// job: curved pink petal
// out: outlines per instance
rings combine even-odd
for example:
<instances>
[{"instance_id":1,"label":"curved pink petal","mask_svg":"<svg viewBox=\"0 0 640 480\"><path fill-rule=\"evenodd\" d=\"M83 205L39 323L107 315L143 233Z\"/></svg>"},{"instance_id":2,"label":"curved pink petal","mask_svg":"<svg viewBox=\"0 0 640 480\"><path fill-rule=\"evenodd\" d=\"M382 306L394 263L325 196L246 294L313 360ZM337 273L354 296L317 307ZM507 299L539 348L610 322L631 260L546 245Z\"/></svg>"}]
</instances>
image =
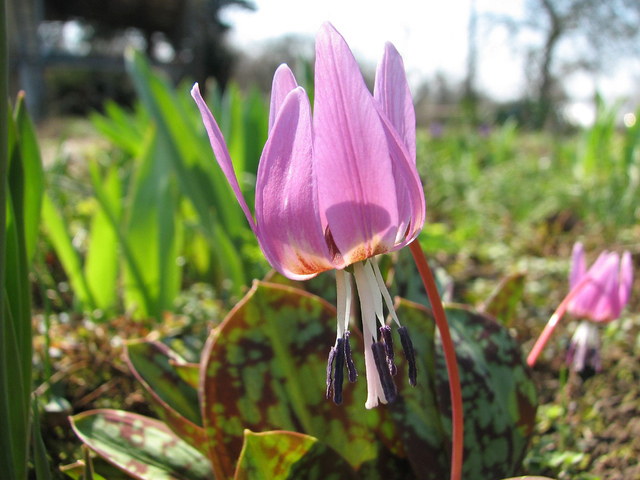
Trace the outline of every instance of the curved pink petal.
<instances>
[{"instance_id":1,"label":"curved pink petal","mask_svg":"<svg viewBox=\"0 0 640 480\"><path fill-rule=\"evenodd\" d=\"M297 82L291 70L286 64L281 64L275 72L272 84L269 118L269 132L272 128L280 108L288 94L298 86Z\"/></svg>"},{"instance_id":2,"label":"curved pink petal","mask_svg":"<svg viewBox=\"0 0 640 480\"><path fill-rule=\"evenodd\" d=\"M402 59L399 53L391 43L386 43L383 56L377 67L374 89L374 97L399 134L408 150L412 161L416 163L416 127L415 110Z\"/></svg>"},{"instance_id":3,"label":"curved pink petal","mask_svg":"<svg viewBox=\"0 0 640 480\"><path fill-rule=\"evenodd\" d=\"M224 138L214 118L203 99L200 92L198 83L195 83L190 93L196 102L199 109L210 140L210 143L217 161L229 183L254 233L256 232L256 228L255 223L247 204L242 194Z\"/></svg>"},{"instance_id":4,"label":"curved pink petal","mask_svg":"<svg viewBox=\"0 0 640 480\"><path fill-rule=\"evenodd\" d=\"M414 239L423 227L425 215L424 191L419 176L415 167L416 161L416 142L415 111L401 56L391 43L386 43L382 59L377 68L374 93L385 127L390 150L399 151L397 144L398 140L391 132L393 128L406 148L407 154L392 154L394 161L394 175L398 200L399 222L396 240L396 249L401 248Z\"/></svg>"},{"instance_id":5,"label":"curved pink petal","mask_svg":"<svg viewBox=\"0 0 640 480\"><path fill-rule=\"evenodd\" d=\"M367 89L354 57L341 35L329 24L324 24L318 33L316 45L314 124L315 141L314 148L320 209L328 224L333 242L342 255L347 265L390 250L394 247L398 222L398 209L391 157L384 129L373 98Z\"/></svg>"},{"instance_id":6,"label":"curved pink petal","mask_svg":"<svg viewBox=\"0 0 640 480\"><path fill-rule=\"evenodd\" d=\"M621 310L618 297L619 257L617 253L610 253L604 250L591 267L586 274L591 279L574 298L569 306L569 310L574 316L586 318L597 322L610 321L618 317Z\"/></svg>"},{"instance_id":7,"label":"curved pink petal","mask_svg":"<svg viewBox=\"0 0 640 480\"><path fill-rule=\"evenodd\" d=\"M398 250L414 240L422 229L424 224L426 212L424 190L414 162L410 161L410 156L397 132L391 125L385 115L381 116L388 143L390 155L392 160L392 169L396 188L399 220L396 235L394 250Z\"/></svg>"},{"instance_id":8,"label":"curved pink petal","mask_svg":"<svg viewBox=\"0 0 640 480\"><path fill-rule=\"evenodd\" d=\"M628 303L633 283L633 264L631 255L629 251L625 251L622 255L620 269L620 281L618 294L621 310Z\"/></svg>"},{"instance_id":9,"label":"curved pink petal","mask_svg":"<svg viewBox=\"0 0 640 480\"><path fill-rule=\"evenodd\" d=\"M572 252L572 256L571 271L569 277L569 283L570 289L573 289L580 281L586 272L586 263L584 250L582 242L575 242Z\"/></svg>"},{"instance_id":10,"label":"curved pink petal","mask_svg":"<svg viewBox=\"0 0 640 480\"><path fill-rule=\"evenodd\" d=\"M282 274L294 280L309 279L322 271L335 268L326 242L319 212L313 162L313 142L310 105L304 89L299 87L289 93L281 105L259 163L256 192L256 210L257 234L260 245L269 263Z\"/></svg>"},{"instance_id":11,"label":"curved pink petal","mask_svg":"<svg viewBox=\"0 0 640 480\"><path fill-rule=\"evenodd\" d=\"M591 316L592 320L600 322L613 320L619 317L621 309L619 301L619 267L620 263L618 254L614 252L609 254L605 257L605 261L600 264L600 268L596 270L592 274L597 284L600 295L594 295L591 311Z\"/></svg>"}]
</instances>

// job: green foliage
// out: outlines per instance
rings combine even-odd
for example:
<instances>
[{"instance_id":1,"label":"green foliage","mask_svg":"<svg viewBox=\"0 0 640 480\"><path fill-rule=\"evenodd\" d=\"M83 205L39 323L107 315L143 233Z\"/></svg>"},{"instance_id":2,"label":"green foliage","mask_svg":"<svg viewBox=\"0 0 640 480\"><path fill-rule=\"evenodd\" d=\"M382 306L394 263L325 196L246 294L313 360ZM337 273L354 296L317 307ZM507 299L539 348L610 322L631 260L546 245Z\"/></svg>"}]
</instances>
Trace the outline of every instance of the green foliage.
<instances>
[{"instance_id":1,"label":"green foliage","mask_svg":"<svg viewBox=\"0 0 640 480\"><path fill-rule=\"evenodd\" d=\"M517 307L522 297L525 284L525 274L521 272L506 276L491 294L481 307L481 311L486 314L491 316L507 327L511 326L512 321L516 314Z\"/></svg>"},{"instance_id":2,"label":"green foliage","mask_svg":"<svg viewBox=\"0 0 640 480\"><path fill-rule=\"evenodd\" d=\"M354 480L358 477L351 467L338 453L315 438L297 433L291 432L276 432L254 433L245 429L245 438L235 477L236 480L269 480L278 478L318 480L322 479L333 480Z\"/></svg>"},{"instance_id":3,"label":"green foliage","mask_svg":"<svg viewBox=\"0 0 640 480\"><path fill-rule=\"evenodd\" d=\"M596 121L593 126L569 135L521 131L513 122L479 131L463 126L446 126L441 134L431 135L419 131L417 147L418 168L425 183L429 221L445 224L451 239L467 251L484 242L536 241L536 233L542 229L567 228L579 221L608 238L614 238L619 229L637 223L640 217L637 205L640 165L640 128L637 123L631 127L620 127L620 110L617 106L607 107L600 102Z\"/></svg>"},{"instance_id":4,"label":"green foliage","mask_svg":"<svg viewBox=\"0 0 640 480\"><path fill-rule=\"evenodd\" d=\"M82 413L72 417L72 426L77 435L92 449L121 469L143 480L194 480L213 478L210 466L205 456L179 438L163 423L150 418L126 412L109 410L97 410Z\"/></svg>"},{"instance_id":5,"label":"green foliage","mask_svg":"<svg viewBox=\"0 0 640 480\"><path fill-rule=\"evenodd\" d=\"M121 304L137 318L151 317L160 319L164 311L172 310L184 277L183 265L188 264L191 280L211 282L220 296L240 297L250 277L265 275L266 265L249 225L213 155L197 109L185 85L176 91L162 76L152 71L144 57L132 51L126 61L140 98L140 103L131 114L113 103L107 103L104 115L93 114L92 119L95 128L109 139L125 156L118 162L88 161L89 179L92 189L88 220L81 218L88 235L82 252L73 245L70 225L65 212L71 200L55 190L44 198L44 227L49 241L56 252L68 277L81 310L115 312ZM233 158L243 176L241 184L249 204L255 194L252 190L262 145L266 139L268 112L264 99L255 92L247 97L232 85L218 103L222 127L232 132L228 137Z\"/></svg>"},{"instance_id":6,"label":"green foliage","mask_svg":"<svg viewBox=\"0 0 640 480\"><path fill-rule=\"evenodd\" d=\"M442 479L448 475L447 445L450 440L450 418L446 372L433 320L425 308L400 299L396 310L411 333L418 360L418 389L408 386L406 361L398 356L398 399L394 404L370 410L363 408L367 394L364 380L345 386L343 403L338 407L324 398L327 351L334 341L335 309L319 297L289 286L255 281L252 289L209 336L199 367L184 360L158 341L130 343L127 350L130 368L148 391L163 423L115 410L104 410L76 415L73 420L76 432L91 449L134 477L150 462L165 475L187 464L180 456L162 460L158 443L169 441L176 445L192 445L188 455L195 465L210 464L216 478L401 478ZM457 306L447 307L462 370L467 436L465 440L465 471L477 479L496 479L518 472L532 426L536 407L535 393L517 343L495 322ZM358 329L351 336L355 364L362 378L364 373L363 342ZM211 478L211 472L205 474L182 470L182 478ZM200 384L185 380L198 368ZM127 433L136 426L139 436ZM149 430L149 442L141 435Z\"/></svg>"},{"instance_id":7,"label":"green foliage","mask_svg":"<svg viewBox=\"0 0 640 480\"><path fill-rule=\"evenodd\" d=\"M42 169L33 127L26 111L24 96L20 94L13 115L10 108L5 109L7 130L7 165L3 165L0 180L9 189L3 190L2 247L0 251L2 270L2 301L0 305L0 415L3 419L0 424L3 434L0 438L0 449L3 453L0 469L9 480L27 478L27 466L30 444L31 379L32 365L31 299L29 273L35 247L35 238L40 217L40 199L42 195ZM42 472L43 457L37 454L38 464Z\"/></svg>"}]
</instances>

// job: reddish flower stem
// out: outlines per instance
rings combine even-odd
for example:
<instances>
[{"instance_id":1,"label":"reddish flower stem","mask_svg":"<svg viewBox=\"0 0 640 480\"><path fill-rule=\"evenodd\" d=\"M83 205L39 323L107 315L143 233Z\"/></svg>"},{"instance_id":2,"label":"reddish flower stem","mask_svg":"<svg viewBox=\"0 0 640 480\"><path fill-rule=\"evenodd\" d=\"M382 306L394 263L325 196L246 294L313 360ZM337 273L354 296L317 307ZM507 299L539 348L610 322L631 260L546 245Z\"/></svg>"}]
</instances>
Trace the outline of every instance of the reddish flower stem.
<instances>
[{"instance_id":1,"label":"reddish flower stem","mask_svg":"<svg viewBox=\"0 0 640 480\"><path fill-rule=\"evenodd\" d=\"M433 275L418 241L413 241L409 246L426 290L431 306L436 325L440 333L449 380L452 409L452 427L451 480L461 480L462 476L463 452L464 433L462 396L456 355L444 309Z\"/></svg>"},{"instance_id":2,"label":"reddish flower stem","mask_svg":"<svg viewBox=\"0 0 640 480\"><path fill-rule=\"evenodd\" d=\"M567 295L550 318L543 331L537 340L533 348L527 358L527 364L532 368L535 364L538 357L546 345L553 331L563 316L570 302L573 298L585 285L591 281L590 277L585 276Z\"/></svg>"}]
</instances>

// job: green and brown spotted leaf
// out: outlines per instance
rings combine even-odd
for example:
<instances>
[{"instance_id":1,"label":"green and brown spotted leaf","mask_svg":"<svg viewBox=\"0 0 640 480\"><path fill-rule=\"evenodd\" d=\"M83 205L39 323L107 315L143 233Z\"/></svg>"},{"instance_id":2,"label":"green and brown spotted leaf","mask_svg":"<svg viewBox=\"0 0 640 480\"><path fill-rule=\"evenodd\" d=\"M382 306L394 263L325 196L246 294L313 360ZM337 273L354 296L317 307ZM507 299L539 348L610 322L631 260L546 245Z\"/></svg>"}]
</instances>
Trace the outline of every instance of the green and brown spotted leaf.
<instances>
[{"instance_id":1,"label":"green and brown spotted leaf","mask_svg":"<svg viewBox=\"0 0 640 480\"><path fill-rule=\"evenodd\" d=\"M80 439L96 453L134 478L141 480L209 480L214 478L210 463L206 457L179 437L161 421L139 415L117 410L100 409L81 413L70 418L72 427Z\"/></svg>"},{"instance_id":2,"label":"green and brown spotted leaf","mask_svg":"<svg viewBox=\"0 0 640 480\"><path fill-rule=\"evenodd\" d=\"M92 463L94 470L93 476L94 480L100 480L104 479L111 480L130 480L132 477L110 463L100 457L96 457L92 459ZM86 467L86 464L82 459L72 464L61 466L60 469L64 474L75 480L85 480L84 475Z\"/></svg>"},{"instance_id":3,"label":"green and brown spotted leaf","mask_svg":"<svg viewBox=\"0 0 640 480\"><path fill-rule=\"evenodd\" d=\"M151 395L151 402L160 417L171 429L188 443L206 454L208 450L199 407L197 389L183 379L175 366L186 363L182 358L162 343L154 341L129 342L125 349L128 364L133 373Z\"/></svg>"},{"instance_id":4,"label":"green and brown spotted leaf","mask_svg":"<svg viewBox=\"0 0 640 480\"><path fill-rule=\"evenodd\" d=\"M451 305L445 309L455 347L461 379L464 413L464 425L465 439L463 477L477 480L503 478L516 474L520 468L534 423L537 406L537 396L530 370L523 360L520 346L500 324L463 306ZM448 439L451 431L451 417L448 379L440 339L436 336L436 387Z\"/></svg>"},{"instance_id":5,"label":"green and brown spotted leaf","mask_svg":"<svg viewBox=\"0 0 640 480\"><path fill-rule=\"evenodd\" d=\"M525 475L527 476L514 477L503 480L555 480L553 479L548 477L536 476L531 476Z\"/></svg>"},{"instance_id":6,"label":"green and brown spotted leaf","mask_svg":"<svg viewBox=\"0 0 640 480\"><path fill-rule=\"evenodd\" d=\"M512 324L516 311L524 290L525 274L519 271L504 278L480 308L481 313L491 316L503 325L508 327Z\"/></svg>"},{"instance_id":7,"label":"green and brown spotted leaf","mask_svg":"<svg viewBox=\"0 0 640 480\"><path fill-rule=\"evenodd\" d=\"M334 450L313 437L295 432L276 431L256 433L245 429L244 436L244 443L236 471L234 480L268 480L277 479L300 480L356 480L358 476L351 466Z\"/></svg>"},{"instance_id":8,"label":"green and brown spotted leaf","mask_svg":"<svg viewBox=\"0 0 640 480\"><path fill-rule=\"evenodd\" d=\"M357 469L366 462L377 462L388 451L403 456L393 424L384 408L365 410L366 393L362 339L355 331L351 338L353 357L361 377L355 384L345 383L343 403L338 407L325 398L326 363L330 348L335 342L336 309L320 298L288 286L255 282L251 290L210 337L203 354L201 374L204 382L201 388L204 426L210 443L210 456L217 475L224 478L232 477L243 445L245 428L256 432L276 430L294 431L314 436L340 453L353 468Z\"/></svg>"},{"instance_id":9,"label":"green and brown spotted leaf","mask_svg":"<svg viewBox=\"0 0 640 480\"><path fill-rule=\"evenodd\" d=\"M191 386L196 390L199 388L199 377L200 365L195 363L186 363L178 362L174 360L170 360L170 363L174 369L181 379Z\"/></svg>"},{"instance_id":10,"label":"green and brown spotted leaf","mask_svg":"<svg viewBox=\"0 0 640 480\"><path fill-rule=\"evenodd\" d=\"M448 477L449 466L446 450L448 446L446 442L435 392L435 373L434 357L435 323L429 310L423 306L404 299L397 299L395 305L397 314L403 326L407 326L415 352L418 375L416 387L411 387L408 382L407 365L400 346L399 337L395 341L397 373L395 383L398 390L398 400L388 406L409 460L417 478L428 480L439 480Z\"/></svg>"}]
</instances>

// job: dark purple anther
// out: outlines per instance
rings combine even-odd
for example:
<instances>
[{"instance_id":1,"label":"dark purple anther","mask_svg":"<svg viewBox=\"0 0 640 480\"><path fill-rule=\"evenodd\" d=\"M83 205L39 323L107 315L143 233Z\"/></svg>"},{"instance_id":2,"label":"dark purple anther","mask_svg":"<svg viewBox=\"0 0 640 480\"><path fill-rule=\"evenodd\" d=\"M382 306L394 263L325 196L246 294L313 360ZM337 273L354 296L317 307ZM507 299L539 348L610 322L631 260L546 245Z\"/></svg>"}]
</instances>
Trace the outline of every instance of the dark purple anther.
<instances>
[{"instance_id":1,"label":"dark purple anther","mask_svg":"<svg viewBox=\"0 0 640 480\"><path fill-rule=\"evenodd\" d=\"M408 363L408 369L409 381L410 385L415 387L417 384L417 372L414 349L406 327L403 326L398 329L398 333L399 333L403 350Z\"/></svg>"},{"instance_id":2,"label":"dark purple anther","mask_svg":"<svg viewBox=\"0 0 640 480\"><path fill-rule=\"evenodd\" d=\"M380 342L375 342L371 346L376 366L383 390L387 402L392 403L396 400L397 395L397 391L389 370L386 358L385 346Z\"/></svg>"},{"instance_id":3,"label":"dark purple anther","mask_svg":"<svg viewBox=\"0 0 640 480\"><path fill-rule=\"evenodd\" d=\"M340 405L342 402L342 390L344 375L345 351L344 342L344 338L339 338L336 345L335 366L333 386L334 393L333 400L336 405Z\"/></svg>"},{"instance_id":4,"label":"dark purple anther","mask_svg":"<svg viewBox=\"0 0 640 480\"><path fill-rule=\"evenodd\" d=\"M397 369L394 362L394 354L393 341L391 332L391 328L388 326L381 326L380 329L386 353L386 358L389 370L391 375L394 376L397 374Z\"/></svg>"},{"instance_id":5,"label":"dark purple anther","mask_svg":"<svg viewBox=\"0 0 640 480\"><path fill-rule=\"evenodd\" d=\"M333 366L335 357L337 351L335 347L331 347L328 359L327 366L326 383L327 387L326 394L326 398L329 399L332 397L333 389Z\"/></svg>"},{"instance_id":6,"label":"dark purple anther","mask_svg":"<svg viewBox=\"0 0 640 480\"><path fill-rule=\"evenodd\" d=\"M357 372L352 358L350 345L349 338L350 332L346 330L344 340L344 345L345 359L347 367L348 374L348 378L351 383L354 383L357 379Z\"/></svg>"}]
</instances>

